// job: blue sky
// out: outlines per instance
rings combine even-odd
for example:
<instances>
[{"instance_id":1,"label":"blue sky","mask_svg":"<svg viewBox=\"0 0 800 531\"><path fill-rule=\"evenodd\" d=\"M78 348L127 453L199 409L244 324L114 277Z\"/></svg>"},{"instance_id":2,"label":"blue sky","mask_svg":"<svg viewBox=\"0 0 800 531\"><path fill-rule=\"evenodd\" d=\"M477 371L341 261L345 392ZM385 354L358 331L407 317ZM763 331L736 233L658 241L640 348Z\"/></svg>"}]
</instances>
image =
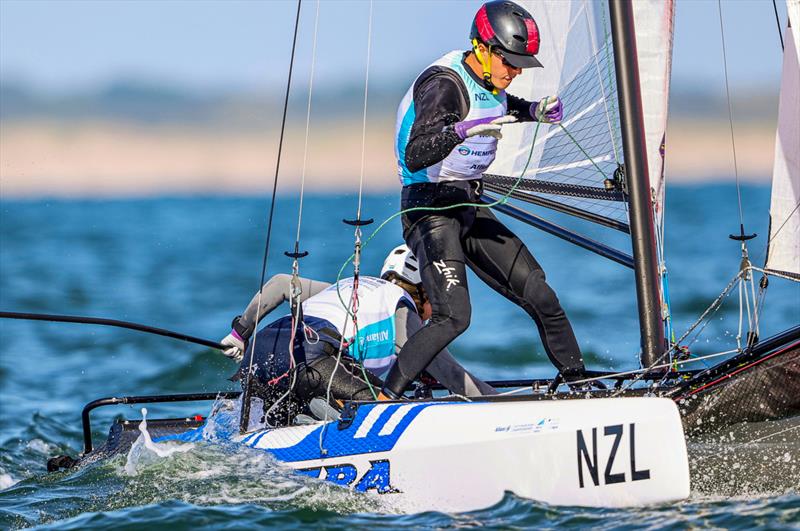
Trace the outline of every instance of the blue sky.
<instances>
[{"instance_id":1,"label":"blue sky","mask_svg":"<svg viewBox=\"0 0 800 531\"><path fill-rule=\"evenodd\" d=\"M0 75L7 79L22 79L47 92L92 89L121 78L162 82L202 92L209 89L222 90L282 91L291 43L295 1L263 0L138 1L0 0ZM470 21L480 0L418 1L376 0L374 4L371 79L404 82L444 51L466 47ZM723 4L731 81L736 86L776 85L779 78L781 55L771 0L726 0ZM316 86L320 91L357 80L364 80L369 1L324 1L320 5ZM723 86L717 1L678 0L673 70L674 87ZM315 2L305 0L302 13L297 66L298 82L308 75ZM777 0L783 26L786 18L784 0Z\"/></svg>"}]
</instances>

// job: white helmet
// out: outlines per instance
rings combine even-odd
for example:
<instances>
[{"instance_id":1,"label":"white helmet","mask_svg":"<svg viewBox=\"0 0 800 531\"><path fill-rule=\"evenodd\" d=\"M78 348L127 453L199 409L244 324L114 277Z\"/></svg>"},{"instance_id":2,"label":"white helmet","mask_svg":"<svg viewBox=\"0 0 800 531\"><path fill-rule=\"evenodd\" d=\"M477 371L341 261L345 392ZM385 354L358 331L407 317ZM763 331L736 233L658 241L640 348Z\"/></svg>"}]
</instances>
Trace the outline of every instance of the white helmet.
<instances>
[{"instance_id":1,"label":"white helmet","mask_svg":"<svg viewBox=\"0 0 800 531\"><path fill-rule=\"evenodd\" d=\"M393 249L388 255L384 262L381 272L381 278L384 278L389 272L393 272L404 280L414 285L418 285L422 282L419 270L419 265L417 260L407 245L403 244Z\"/></svg>"}]
</instances>

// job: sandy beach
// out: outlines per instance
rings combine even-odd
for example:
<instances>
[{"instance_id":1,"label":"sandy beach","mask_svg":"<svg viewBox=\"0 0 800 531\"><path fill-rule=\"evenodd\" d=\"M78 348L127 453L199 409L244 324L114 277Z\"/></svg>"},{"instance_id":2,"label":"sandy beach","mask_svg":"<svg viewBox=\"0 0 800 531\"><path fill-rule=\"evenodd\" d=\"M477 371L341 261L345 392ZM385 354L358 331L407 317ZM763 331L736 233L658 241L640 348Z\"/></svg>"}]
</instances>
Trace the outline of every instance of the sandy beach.
<instances>
[{"instance_id":1,"label":"sandy beach","mask_svg":"<svg viewBox=\"0 0 800 531\"><path fill-rule=\"evenodd\" d=\"M56 123L26 121L0 124L0 196L5 199L46 196L71 197L140 196L167 194L218 193L222 194L263 193L271 188L278 142L278 131L229 130L181 125L150 126L108 122ZM733 179L733 161L728 122L695 121L683 119L670 122L667 139L667 171L670 182L696 182ZM312 190L357 190L362 166L362 143L361 122L317 124L309 135L305 185ZM368 123L364 161L364 188L373 191L389 190L397 186L393 148L393 120L387 119ZM757 123L739 125L735 131L739 174L745 181L764 181L770 178L774 146L774 125ZM292 127L286 133L279 188L287 192L298 188L303 168L304 128Z\"/></svg>"}]
</instances>

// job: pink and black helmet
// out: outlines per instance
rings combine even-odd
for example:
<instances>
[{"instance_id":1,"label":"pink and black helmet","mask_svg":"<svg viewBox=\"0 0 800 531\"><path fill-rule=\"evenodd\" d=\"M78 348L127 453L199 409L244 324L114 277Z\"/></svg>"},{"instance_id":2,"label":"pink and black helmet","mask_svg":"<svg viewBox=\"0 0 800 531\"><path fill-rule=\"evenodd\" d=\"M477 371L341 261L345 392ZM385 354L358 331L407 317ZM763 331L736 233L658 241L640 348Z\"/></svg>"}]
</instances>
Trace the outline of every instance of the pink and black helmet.
<instances>
[{"instance_id":1,"label":"pink and black helmet","mask_svg":"<svg viewBox=\"0 0 800 531\"><path fill-rule=\"evenodd\" d=\"M535 56L539 52L540 39L538 27L530 13L519 5L507 0L496 0L484 4L476 13L470 34L470 40L476 39L493 48L498 49L507 62L517 68L543 67Z\"/></svg>"}]
</instances>

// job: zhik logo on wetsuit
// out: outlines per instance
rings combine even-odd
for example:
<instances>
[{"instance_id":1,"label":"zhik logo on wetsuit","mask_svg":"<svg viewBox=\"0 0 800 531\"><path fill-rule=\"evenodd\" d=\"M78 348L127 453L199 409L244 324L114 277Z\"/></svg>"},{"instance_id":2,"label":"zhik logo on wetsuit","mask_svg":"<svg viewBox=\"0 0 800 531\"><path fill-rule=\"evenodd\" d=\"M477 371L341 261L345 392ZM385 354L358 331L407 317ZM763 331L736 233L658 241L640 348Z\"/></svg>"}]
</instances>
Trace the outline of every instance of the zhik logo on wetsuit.
<instances>
[{"instance_id":1,"label":"zhik logo on wetsuit","mask_svg":"<svg viewBox=\"0 0 800 531\"><path fill-rule=\"evenodd\" d=\"M434 261L433 264L436 268L439 274L444 275L447 283L446 291L448 291L452 286L460 284L460 280L455 276L455 268L447 266L443 259L439 261Z\"/></svg>"}]
</instances>

